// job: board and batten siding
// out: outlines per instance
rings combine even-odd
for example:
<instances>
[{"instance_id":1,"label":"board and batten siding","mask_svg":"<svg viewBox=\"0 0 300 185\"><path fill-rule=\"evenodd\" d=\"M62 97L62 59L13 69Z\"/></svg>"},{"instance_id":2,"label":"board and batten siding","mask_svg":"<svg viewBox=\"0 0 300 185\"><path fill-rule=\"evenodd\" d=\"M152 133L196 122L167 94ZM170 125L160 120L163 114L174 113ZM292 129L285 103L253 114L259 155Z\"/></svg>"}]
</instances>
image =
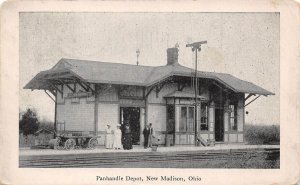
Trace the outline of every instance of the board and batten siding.
<instances>
[{"instance_id":1,"label":"board and batten siding","mask_svg":"<svg viewBox=\"0 0 300 185\"><path fill-rule=\"evenodd\" d=\"M63 104L58 104L57 107L57 115L56 120L57 118L57 123L64 123L65 125L65 131L94 131L94 114L93 110L94 108L94 104L87 103L85 98L80 98L79 102L77 103L73 103L72 104L71 99L65 99L65 103Z\"/></svg>"},{"instance_id":2,"label":"board and batten siding","mask_svg":"<svg viewBox=\"0 0 300 185\"><path fill-rule=\"evenodd\" d=\"M99 88L97 93L99 93L98 98L99 102L98 103L98 111L97 128L98 128L97 132L98 138L97 137L98 143L98 145L104 145L105 141L105 131L107 127L107 124L111 125L111 129L114 130L119 122L119 104L118 91L116 87L114 86L108 85L104 85L102 84Z\"/></svg>"},{"instance_id":3,"label":"board and batten siding","mask_svg":"<svg viewBox=\"0 0 300 185\"><path fill-rule=\"evenodd\" d=\"M102 131L104 132L107 127L105 127L109 124L113 130L114 130L119 122L119 106L118 104L100 103L99 102L98 109L98 131Z\"/></svg>"},{"instance_id":4,"label":"board and batten siding","mask_svg":"<svg viewBox=\"0 0 300 185\"><path fill-rule=\"evenodd\" d=\"M57 114L56 119L58 124L58 128L60 123L64 123L65 125L64 131L89 131L93 132L94 130L94 97L71 98L67 97L69 93L73 93L72 92L69 88L64 85L65 86L58 86L58 88L62 89L63 93L63 97L58 91L57 96ZM81 86L77 85L76 86L76 92L83 91L85 91ZM74 88L74 84L69 84L70 88ZM93 84L92 87L94 88Z\"/></svg>"},{"instance_id":5,"label":"board and batten siding","mask_svg":"<svg viewBox=\"0 0 300 185\"><path fill-rule=\"evenodd\" d=\"M155 136L161 141L158 143L162 144L165 143L165 133L164 133L166 130L166 107L167 106L163 105L148 104L148 119L147 123L152 123L155 133Z\"/></svg>"},{"instance_id":6,"label":"board and batten siding","mask_svg":"<svg viewBox=\"0 0 300 185\"><path fill-rule=\"evenodd\" d=\"M105 139L105 131L107 127L108 123L110 125L112 130L115 130L117 125L119 122L119 104L103 103L99 103L98 106L98 144L100 145L104 145Z\"/></svg>"}]
</instances>

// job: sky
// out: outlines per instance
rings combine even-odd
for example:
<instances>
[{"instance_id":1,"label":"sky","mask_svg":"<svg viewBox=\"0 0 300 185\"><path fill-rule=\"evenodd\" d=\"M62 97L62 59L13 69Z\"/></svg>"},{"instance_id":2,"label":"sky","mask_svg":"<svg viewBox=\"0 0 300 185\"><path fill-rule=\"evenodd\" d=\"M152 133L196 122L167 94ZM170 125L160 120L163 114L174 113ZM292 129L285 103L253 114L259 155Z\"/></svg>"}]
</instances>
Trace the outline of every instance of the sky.
<instances>
[{"instance_id":1,"label":"sky","mask_svg":"<svg viewBox=\"0 0 300 185\"><path fill-rule=\"evenodd\" d=\"M20 54L20 79L19 83L20 99L20 112L33 107L41 119L54 120L54 102L41 90L27 90L22 88L39 72L50 69L62 58L82 59L117 63L136 64L136 51L138 47L140 51L139 61L140 65L153 66L166 65L166 49L179 44L179 64L193 68L195 64L194 55L190 48L185 48L186 44L199 41L207 40L207 45L203 45L201 51L198 55L198 69L202 71L229 73L239 78L256 84L276 94L266 97L262 96L245 108L248 113L245 118L246 123L261 124L279 124L279 81L280 73L279 38L280 32L279 27L280 13L112 13L108 12L88 13L39 13L20 13L20 44L19 48Z\"/></svg>"}]
</instances>

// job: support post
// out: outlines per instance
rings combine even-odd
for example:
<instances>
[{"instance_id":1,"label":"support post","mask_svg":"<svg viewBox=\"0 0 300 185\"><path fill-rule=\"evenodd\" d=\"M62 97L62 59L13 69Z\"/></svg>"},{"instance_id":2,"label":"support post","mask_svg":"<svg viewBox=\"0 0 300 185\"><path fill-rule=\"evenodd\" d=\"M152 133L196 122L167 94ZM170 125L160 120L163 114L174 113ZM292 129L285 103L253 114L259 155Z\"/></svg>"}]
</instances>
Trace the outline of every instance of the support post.
<instances>
[{"instance_id":1,"label":"support post","mask_svg":"<svg viewBox=\"0 0 300 185\"><path fill-rule=\"evenodd\" d=\"M261 96L260 94L259 96L258 96L254 99L252 100L243 107L245 107L252 103L253 102Z\"/></svg>"},{"instance_id":2,"label":"support post","mask_svg":"<svg viewBox=\"0 0 300 185\"><path fill-rule=\"evenodd\" d=\"M144 96L146 99L148 97L151 92L155 87L156 86L152 86L149 90Z\"/></svg>"},{"instance_id":3,"label":"support post","mask_svg":"<svg viewBox=\"0 0 300 185\"><path fill-rule=\"evenodd\" d=\"M148 96L146 96L145 99L145 125L149 124L148 123Z\"/></svg>"},{"instance_id":4,"label":"support post","mask_svg":"<svg viewBox=\"0 0 300 185\"><path fill-rule=\"evenodd\" d=\"M145 115L145 108L141 107L140 110L140 146L143 146L144 142L143 131L145 127L145 117L144 119Z\"/></svg>"},{"instance_id":5,"label":"support post","mask_svg":"<svg viewBox=\"0 0 300 185\"><path fill-rule=\"evenodd\" d=\"M55 107L54 122L54 132L55 130L54 138L56 138L57 128L57 94L55 97Z\"/></svg>"},{"instance_id":6,"label":"support post","mask_svg":"<svg viewBox=\"0 0 300 185\"><path fill-rule=\"evenodd\" d=\"M177 141L176 139L176 134L178 134L179 130L180 114L181 112L179 104L179 99L174 98L175 115L175 127L174 138L173 143L174 141L174 145L179 144L180 144L180 138L179 136Z\"/></svg>"},{"instance_id":7,"label":"support post","mask_svg":"<svg viewBox=\"0 0 300 185\"><path fill-rule=\"evenodd\" d=\"M167 99L166 101L166 105L165 103L166 111L166 125L165 130L166 128L165 135L165 147L167 145L168 133L168 118L169 120L168 115L168 108ZM175 111L175 106L174 109Z\"/></svg>"},{"instance_id":8,"label":"support post","mask_svg":"<svg viewBox=\"0 0 300 185\"><path fill-rule=\"evenodd\" d=\"M90 85L90 83L86 82L88 83L83 82L83 84L88 88L86 89L91 90L92 93L95 93L95 91Z\"/></svg>"},{"instance_id":9,"label":"support post","mask_svg":"<svg viewBox=\"0 0 300 185\"><path fill-rule=\"evenodd\" d=\"M167 80L161 83L156 85L156 96L157 98L159 93L165 85L169 80Z\"/></svg>"},{"instance_id":10,"label":"support post","mask_svg":"<svg viewBox=\"0 0 300 185\"><path fill-rule=\"evenodd\" d=\"M64 80L58 80L62 83L61 84L65 85L74 93L75 92L75 88L73 88L68 84L63 81Z\"/></svg>"},{"instance_id":11,"label":"support post","mask_svg":"<svg viewBox=\"0 0 300 185\"><path fill-rule=\"evenodd\" d=\"M250 98L250 97L254 95L255 96L254 94L250 94L243 100L245 101Z\"/></svg>"},{"instance_id":12,"label":"support post","mask_svg":"<svg viewBox=\"0 0 300 185\"><path fill-rule=\"evenodd\" d=\"M49 95L49 94L45 89L44 91L48 96L50 98L55 102L55 99Z\"/></svg>"},{"instance_id":13,"label":"support post","mask_svg":"<svg viewBox=\"0 0 300 185\"><path fill-rule=\"evenodd\" d=\"M84 90L88 92L89 89L83 85L83 83L81 81L77 80L77 82Z\"/></svg>"},{"instance_id":14,"label":"support post","mask_svg":"<svg viewBox=\"0 0 300 185\"><path fill-rule=\"evenodd\" d=\"M62 94L60 95L63 95L63 91L58 88L54 85L50 83L47 84L49 85L54 89L60 93Z\"/></svg>"},{"instance_id":15,"label":"support post","mask_svg":"<svg viewBox=\"0 0 300 185\"><path fill-rule=\"evenodd\" d=\"M99 135L98 134L98 111L99 97L98 84L95 84L95 99L94 114L94 124L95 136Z\"/></svg>"}]
</instances>

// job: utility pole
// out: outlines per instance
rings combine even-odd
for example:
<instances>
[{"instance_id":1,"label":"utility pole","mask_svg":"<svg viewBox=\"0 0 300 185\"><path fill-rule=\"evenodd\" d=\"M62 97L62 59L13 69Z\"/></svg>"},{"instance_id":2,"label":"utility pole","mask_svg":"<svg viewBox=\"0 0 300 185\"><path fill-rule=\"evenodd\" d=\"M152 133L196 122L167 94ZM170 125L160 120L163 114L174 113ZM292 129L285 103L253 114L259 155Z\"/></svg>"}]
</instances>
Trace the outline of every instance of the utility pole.
<instances>
[{"instance_id":1,"label":"utility pole","mask_svg":"<svg viewBox=\"0 0 300 185\"><path fill-rule=\"evenodd\" d=\"M190 47L192 48L192 52L196 51L195 52L195 112L194 116L195 116L194 120L195 122L194 127L195 125L194 129L195 131L194 142L196 147L197 145L197 126L198 128L197 123L197 109L198 105L197 104L198 87L197 71L197 54L198 50L200 53L201 49L201 45L203 44L207 44L207 41L202 41L198 42L195 42L191 44L187 44L186 47Z\"/></svg>"}]
</instances>

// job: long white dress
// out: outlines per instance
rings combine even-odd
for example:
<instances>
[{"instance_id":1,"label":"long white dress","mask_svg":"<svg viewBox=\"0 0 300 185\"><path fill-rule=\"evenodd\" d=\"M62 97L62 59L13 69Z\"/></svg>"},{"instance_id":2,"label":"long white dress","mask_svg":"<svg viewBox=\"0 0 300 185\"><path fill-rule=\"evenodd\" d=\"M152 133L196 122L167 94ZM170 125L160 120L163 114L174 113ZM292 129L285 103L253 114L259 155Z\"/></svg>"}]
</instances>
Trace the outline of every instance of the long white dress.
<instances>
[{"instance_id":1,"label":"long white dress","mask_svg":"<svg viewBox=\"0 0 300 185\"><path fill-rule=\"evenodd\" d=\"M114 133L114 137L113 148L117 149L121 149L122 147L121 140L121 136L122 134L120 129L118 128L117 128Z\"/></svg>"},{"instance_id":2,"label":"long white dress","mask_svg":"<svg viewBox=\"0 0 300 185\"><path fill-rule=\"evenodd\" d=\"M111 129L109 128L107 128L106 131L105 141L105 145L106 149L110 149L113 148L113 133Z\"/></svg>"}]
</instances>

